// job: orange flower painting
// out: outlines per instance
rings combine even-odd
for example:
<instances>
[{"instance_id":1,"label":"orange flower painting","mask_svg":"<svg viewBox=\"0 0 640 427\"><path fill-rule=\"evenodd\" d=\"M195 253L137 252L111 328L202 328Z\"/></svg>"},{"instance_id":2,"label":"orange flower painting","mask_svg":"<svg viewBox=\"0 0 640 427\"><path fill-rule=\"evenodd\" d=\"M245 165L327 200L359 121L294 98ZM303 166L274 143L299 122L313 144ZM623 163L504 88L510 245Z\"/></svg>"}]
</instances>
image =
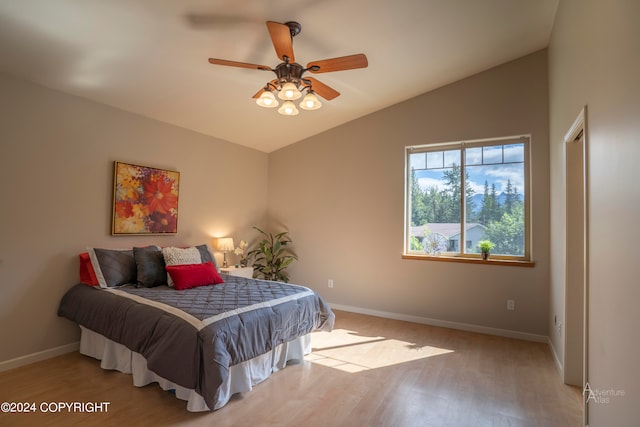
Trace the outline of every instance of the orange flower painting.
<instances>
[{"instance_id":1,"label":"orange flower painting","mask_svg":"<svg viewBox=\"0 0 640 427\"><path fill-rule=\"evenodd\" d=\"M112 234L117 235L146 234L177 234L179 179L179 172L164 170L119 162L115 162L114 181L114 200Z\"/></svg>"}]
</instances>

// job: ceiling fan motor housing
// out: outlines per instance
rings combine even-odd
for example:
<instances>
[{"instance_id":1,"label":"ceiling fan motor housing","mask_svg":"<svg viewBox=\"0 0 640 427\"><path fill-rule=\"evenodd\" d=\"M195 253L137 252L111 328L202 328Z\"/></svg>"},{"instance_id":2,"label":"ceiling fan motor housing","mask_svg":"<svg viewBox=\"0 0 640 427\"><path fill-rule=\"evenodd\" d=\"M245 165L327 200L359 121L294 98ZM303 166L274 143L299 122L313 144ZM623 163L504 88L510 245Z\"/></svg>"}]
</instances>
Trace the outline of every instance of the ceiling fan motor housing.
<instances>
[{"instance_id":1,"label":"ceiling fan motor housing","mask_svg":"<svg viewBox=\"0 0 640 427\"><path fill-rule=\"evenodd\" d=\"M274 71L276 74L280 82L286 82L291 81L298 85L301 80L304 71L304 67L297 63L289 63L283 62L276 67Z\"/></svg>"}]
</instances>

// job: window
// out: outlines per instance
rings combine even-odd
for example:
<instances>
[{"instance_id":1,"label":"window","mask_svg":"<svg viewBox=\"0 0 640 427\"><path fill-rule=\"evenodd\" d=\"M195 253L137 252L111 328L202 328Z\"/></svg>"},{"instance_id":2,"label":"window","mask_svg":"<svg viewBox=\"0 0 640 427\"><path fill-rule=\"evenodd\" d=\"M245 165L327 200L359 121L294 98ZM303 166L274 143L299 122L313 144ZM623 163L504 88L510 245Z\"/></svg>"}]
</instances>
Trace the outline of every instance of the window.
<instances>
[{"instance_id":1,"label":"window","mask_svg":"<svg viewBox=\"0 0 640 427\"><path fill-rule=\"evenodd\" d=\"M530 260L529 225L529 137L510 137L497 139L406 147L406 183L405 254L436 256L441 255L473 258L481 256L478 244L481 240L489 240L495 245L490 256L503 259Z\"/></svg>"}]
</instances>

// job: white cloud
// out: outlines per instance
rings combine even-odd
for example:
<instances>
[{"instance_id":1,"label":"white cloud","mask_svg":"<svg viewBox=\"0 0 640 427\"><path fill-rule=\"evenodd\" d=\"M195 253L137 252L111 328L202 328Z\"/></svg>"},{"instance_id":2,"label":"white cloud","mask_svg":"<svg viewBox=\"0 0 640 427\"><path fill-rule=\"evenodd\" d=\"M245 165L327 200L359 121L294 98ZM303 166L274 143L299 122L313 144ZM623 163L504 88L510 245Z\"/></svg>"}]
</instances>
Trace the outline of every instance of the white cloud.
<instances>
[{"instance_id":1,"label":"white cloud","mask_svg":"<svg viewBox=\"0 0 640 427\"><path fill-rule=\"evenodd\" d=\"M433 187L435 187L439 190L442 188L444 188L443 183L440 179L425 177L421 177L423 178L418 178L418 182L422 191L427 190Z\"/></svg>"},{"instance_id":2,"label":"white cloud","mask_svg":"<svg viewBox=\"0 0 640 427\"><path fill-rule=\"evenodd\" d=\"M492 168L485 174L489 177L493 177L497 187L503 191L505 190L509 180L510 180L513 187L517 188L519 193L524 193L524 177L522 171L522 165L502 165L498 168Z\"/></svg>"}]
</instances>

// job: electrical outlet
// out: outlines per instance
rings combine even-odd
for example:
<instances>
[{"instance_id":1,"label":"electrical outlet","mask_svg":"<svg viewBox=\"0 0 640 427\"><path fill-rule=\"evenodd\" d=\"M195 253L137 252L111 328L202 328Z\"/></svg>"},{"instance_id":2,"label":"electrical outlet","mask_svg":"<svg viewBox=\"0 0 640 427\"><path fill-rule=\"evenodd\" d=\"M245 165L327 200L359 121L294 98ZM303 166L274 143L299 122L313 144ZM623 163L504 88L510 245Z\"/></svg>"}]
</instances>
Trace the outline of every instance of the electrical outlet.
<instances>
[{"instance_id":1,"label":"electrical outlet","mask_svg":"<svg viewBox=\"0 0 640 427\"><path fill-rule=\"evenodd\" d=\"M562 322L558 322L557 327L557 331L560 336L562 332Z\"/></svg>"},{"instance_id":2,"label":"electrical outlet","mask_svg":"<svg viewBox=\"0 0 640 427\"><path fill-rule=\"evenodd\" d=\"M507 310L513 311L514 309L515 311L515 300L511 299L507 300Z\"/></svg>"},{"instance_id":3,"label":"electrical outlet","mask_svg":"<svg viewBox=\"0 0 640 427\"><path fill-rule=\"evenodd\" d=\"M329 288L333 288L334 287L334 283L333 279L328 279L328 286Z\"/></svg>"}]
</instances>

